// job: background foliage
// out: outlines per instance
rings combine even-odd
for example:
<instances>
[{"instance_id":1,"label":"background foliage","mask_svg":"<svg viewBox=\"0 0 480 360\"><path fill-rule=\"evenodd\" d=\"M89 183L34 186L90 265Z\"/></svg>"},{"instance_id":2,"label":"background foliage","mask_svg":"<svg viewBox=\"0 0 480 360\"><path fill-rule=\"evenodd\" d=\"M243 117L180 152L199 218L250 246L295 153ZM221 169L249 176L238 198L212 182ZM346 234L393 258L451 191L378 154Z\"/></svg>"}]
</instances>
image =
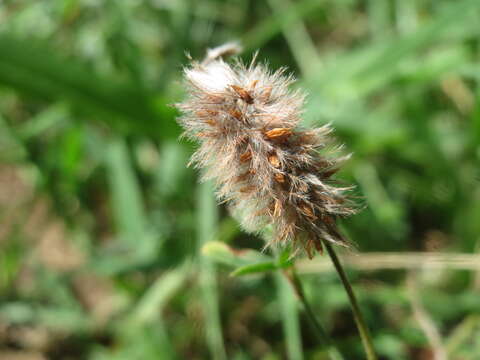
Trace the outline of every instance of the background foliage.
<instances>
[{"instance_id":1,"label":"background foliage","mask_svg":"<svg viewBox=\"0 0 480 360\"><path fill-rule=\"evenodd\" d=\"M342 224L346 234L358 244L358 254L344 256L374 337L375 344L383 359L478 359L480 355L480 260L477 256L480 230L480 88L480 2L476 0L200 0L50 0L5 0L0 3L0 359L6 359L321 359L326 358L285 278L273 271L232 278L229 273L236 267L261 261L274 268L267 255L252 251L239 254L229 247L261 250L262 239L242 233L223 207L216 207L209 184L198 185L196 171L185 167L193 144L176 141L179 131L171 104L182 98L181 69L188 62L184 52L201 59L206 49L236 38L244 43L246 61L260 48L259 58L275 68L287 65L310 94L304 121L311 124L332 123L338 137L355 156L339 176L357 185L365 210ZM302 260L297 265L316 313L346 359L361 359L363 355L343 289L325 256L309 262Z\"/></svg>"}]
</instances>

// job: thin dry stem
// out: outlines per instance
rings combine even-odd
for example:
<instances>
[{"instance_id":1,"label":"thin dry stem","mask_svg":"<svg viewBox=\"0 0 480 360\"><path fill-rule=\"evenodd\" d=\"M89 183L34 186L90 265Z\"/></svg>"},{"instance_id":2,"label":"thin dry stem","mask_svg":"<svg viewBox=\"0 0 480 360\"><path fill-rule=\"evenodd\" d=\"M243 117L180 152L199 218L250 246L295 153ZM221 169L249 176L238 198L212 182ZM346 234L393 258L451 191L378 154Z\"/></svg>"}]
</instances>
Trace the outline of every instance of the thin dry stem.
<instances>
[{"instance_id":1,"label":"thin dry stem","mask_svg":"<svg viewBox=\"0 0 480 360\"><path fill-rule=\"evenodd\" d=\"M432 319L424 307L420 299L419 291L415 272L410 271L407 277L406 283L413 312L413 315L417 321L420 327L423 331L431 346L434 360L447 360L448 358L447 352L443 344L440 333Z\"/></svg>"},{"instance_id":2,"label":"thin dry stem","mask_svg":"<svg viewBox=\"0 0 480 360\"><path fill-rule=\"evenodd\" d=\"M373 252L369 253L352 253L342 254L342 261L346 267L357 270L370 271L389 269L394 270L414 269L423 270L457 270L480 271L480 255L474 254L452 253L425 253L413 252L407 253L385 252ZM333 271L334 268L331 263L322 258L317 258L312 261L303 261L297 262L297 268L300 273L313 273Z\"/></svg>"}]
</instances>

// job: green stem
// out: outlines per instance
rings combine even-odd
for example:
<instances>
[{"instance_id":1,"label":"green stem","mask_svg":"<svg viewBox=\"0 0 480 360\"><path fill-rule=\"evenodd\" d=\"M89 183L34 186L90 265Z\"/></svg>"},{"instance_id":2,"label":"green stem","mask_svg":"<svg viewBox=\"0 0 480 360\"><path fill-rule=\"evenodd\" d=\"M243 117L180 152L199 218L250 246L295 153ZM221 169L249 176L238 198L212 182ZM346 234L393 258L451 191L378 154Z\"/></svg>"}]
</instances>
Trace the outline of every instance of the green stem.
<instances>
[{"instance_id":1,"label":"green stem","mask_svg":"<svg viewBox=\"0 0 480 360\"><path fill-rule=\"evenodd\" d=\"M223 340L218 297L218 293L215 266L213 262L206 257L199 255L199 282L205 315L206 329L205 333L207 345L211 353L210 358L216 360L226 360L227 356ZM199 250L208 241L212 239L212 234L216 234L218 218L216 203L213 193L213 188L211 183L207 182L201 184L198 189L197 200L198 209L197 216L198 228L197 243Z\"/></svg>"},{"instance_id":2,"label":"green stem","mask_svg":"<svg viewBox=\"0 0 480 360\"><path fill-rule=\"evenodd\" d=\"M335 347L332 341L327 334L317 319L312 309L312 308L305 295L302 284L294 266L292 266L291 271L291 277L287 276L291 283L298 297L304 308L308 318L310 321L321 344L325 345L327 349L327 353L332 360L343 360L343 357L339 351Z\"/></svg>"},{"instance_id":3,"label":"green stem","mask_svg":"<svg viewBox=\"0 0 480 360\"><path fill-rule=\"evenodd\" d=\"M279 269L274 274L277 287L277 292L282 318L282 323L287 353L289 360L304 360L300 327L299 320L296 295L292 291L288 279Z\"/></svg>"},{"instance_id":4,"label":"green stem","mask_svg":"<svg viewBox=\"0 0 480 360\"><path fill-rule=\"evenodd\" d=\"M353 314L367 357L368 360L376 360L377 358L374 348L370 333L359 307L357 300L350 283L341 264L339 259L336 254L331 244L327 242L323 242L338 274L341 280L349 298L352 309Z\"/></svg>"}]
</instances>

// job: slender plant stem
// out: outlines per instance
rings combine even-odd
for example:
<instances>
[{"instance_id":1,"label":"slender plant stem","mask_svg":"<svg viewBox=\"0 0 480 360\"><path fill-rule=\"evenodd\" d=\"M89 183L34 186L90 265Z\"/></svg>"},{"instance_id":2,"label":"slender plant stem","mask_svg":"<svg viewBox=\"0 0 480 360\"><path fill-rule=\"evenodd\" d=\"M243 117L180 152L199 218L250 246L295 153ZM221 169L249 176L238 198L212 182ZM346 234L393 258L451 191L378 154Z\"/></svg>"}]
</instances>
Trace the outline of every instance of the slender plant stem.
<instances>
[{"instance_id":1,"label":"slender plant stem","mask_svg":"<svg viewBox=\"0 0 480 360\"><path fill-rule=\"evenodd\" d=\"M203 305L205 312L206 329L205 334L207 345L211 353L210 358L216 360L226 360L227 356L223 340L218 298L218 293L215 269L214 263L209 259L203 256L199 256L199 282ZM198 230L197 242L199 249L209 240L216 231L218 217L213 190L212 183L206 182L201 184L198 189L197 202L199 209L197 212Z\"/></svg>"},{"instance_id":2,"label":"slender plant stem","mask_svg":"<svg viewBox=\"0 0 480 360\"><path fill-rule=\"evenodd\" d=\"M333 342L327 334L317 319L312 309L312 308L305 295L301 281L293 264L291 268L290 276L285 273L287 277L290 281L298 297L304 308L308 318L312 324L313 327L320 342L327 348L327 352L329 356L332 360L343 360L343 357L336 347L334 346Z\"/></svg>"},{"instance_id":3,"label":"slender plant stem","mask_svg":"<svg viewBox=\"0 0 480 360\"><path fill-rule=\"evenodd\" d=\"M302 339L297 306L297 298L293 292L289 282L289 280L281 270L277 270L274 274L277 290L278 297L282 318L282 324L284 332L285 343L287 352L287 356L289 360L303 360L304 358L302 343Z\"/></svg>"},{"instance_id":4,"label":"slender plant stem","mask_svg":"<svg viewBox=\"0 0 480 360\"><path fill-rule=\"evenodd\" d=\"M324 241L324 244L338 274L341 280L349 298L352 309L353 314L368 360L376 360L377 358L374 348L370 333L359 307L357 300L352 287L341 264L339 259L330 243Z\"/></svg>"}]
</instances>

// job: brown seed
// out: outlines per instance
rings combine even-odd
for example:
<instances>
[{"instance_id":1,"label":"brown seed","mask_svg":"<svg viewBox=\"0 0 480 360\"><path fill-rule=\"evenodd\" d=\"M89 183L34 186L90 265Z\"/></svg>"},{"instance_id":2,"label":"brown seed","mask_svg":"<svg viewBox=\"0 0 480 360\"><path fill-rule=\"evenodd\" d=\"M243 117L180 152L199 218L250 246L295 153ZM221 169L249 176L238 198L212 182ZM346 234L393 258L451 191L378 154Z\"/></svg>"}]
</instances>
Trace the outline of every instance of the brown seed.
<instances>
[{"instance_id":1,"label":"brown seed","mask_svg":"<svg viewBox=\"0 0 480 360\"><path fill-rule=\"evenodd\" d=\"M275 173L274 176L275 180L280 183L285 183L285 176L283 174L279 173Z\"/></svg>"},{"instance_id":2,"label":"brown seed","mask_svg":"<svg viewBox=\"0 0 480 360\"><path fill-rule=\"evenodd\" d=\"M268 156L268 160L271 165L276 168L279 168L281 164L279 158L274 154Z\"/></svg>"},{"instance_id":3,"label":"brown seed","mask_svg":"<svg viewBox=\"0 0 480 360\"><path fill-rule=\"evenodd\" d=\"M300 207L306 216L312 219L317 219L317 216L315 216L314 212L311 207L310 207L306 204L301 204Z\"/></svg>"},{"instance_id":4,"label":"brown seed","mask_svg":"<svg viewBox=\"0 0 480 360\"><path fill-rule=\"evenodd\" d=\"M210 132L204 131L200 132L199 132L194 135L197 137L205 138L208 137L212 137L215 135Z\"/></svg>"},{"instance_id":5,"label":"brown seed","mask_svg":"<svg viewBox=\"0 0 480 360\"><path fill-rule=\"evenodd\" d=\"M254 174L254 171L250 170L249 170L236 177L236 181L242 182L247 180L250 176Z\"/></svg>"},{"instance_id":6,"label":"brown seed","mask_svg":"<svg viewBox=\"0 0 480 360\"><path fill-rule=\"evenodd\" d=\"M310 260L313 259L313 255L312 248L313 241L314 240L310 239L305 242L305 252L306 252L308 257Z\"/></svg>"},{"instance_id":7,"label":"brown seed","mask_svg":"<svg viewBox=\"0 0 480 360\"><path fill-rule=\"evenodd\" d=\"M237 109L229 109L228 111L229 115L230 115L238 120L240 120L242 117L242 113Z\"/></svg>"},{"instance_id":8,"label":"brown seed","mask_svg":"<svg viewBox=\"0 0 480 360\"><path fill-rule=\"evenodd\" d=\"M206 109L202 110L200 110L195 113L197 117L207 117L214 116L218 115L218 111L214 110Z\"/></svg>"},{"instance_id":9,"label":"brown seed","mask_svg":"<svg viewBox=\"0 0 480 360\"><path fill-rule=\"evenodd\" d=\"M298 186L298 191L301 193L306 193L308 191L309 187L307 183L303 181L301 181Z\"/></svg>"},{"instance_id":10,"label":"brown seed","mask_svg":"<svg viewBox=\"0 0 480 360\"><path fill-rule=\"evenodd\" d=\"M249 161L252 157L252 152L249 150L246 151L242 154L240 156L240 161L243 162Z\"/></svg>"},{"instance_id":11,"label":"brown seed","mask_svg":"<svg viewBox=\"0 0 480 360\"><path fill-rule=\"evenodd\" d=\"M313 239L315 240L312 240L318 253L321 255L323 254L323 246L321 240L317 238Z\"/></svg>"},{"instance_id":12,"label":"brown seed","mask_svg":"<svg viewBox=\"0 0 480 360\"><path fill-rule=\"evenodd\" d=\"M217 122L213 119L207 119L206 118L205 123L212 126L216 126L217 124Z\"/></svg>"},{"instance_id":13,"label":"brown seed","mask_svg":"<svg viewBox=\"0 0 480 360\"><path fill-rule=\"evenodd\" d=\"M257 189L255 186L251 185L252 186L246 186L240 189L240 192L244 193L248 193L253 192Z\"/></svg>"},{"instance_id":14,"label":"brown seed","mask_svg":"<svg viewBox=\"0 0 480 360\"><path fill-rule=\"evenodd\" d=\"M322 218L324 222L330 225L334 225L335 223L335 221L333 217L326 215L325 214Z\"/></svg>"},{"instance_id":15,"label":"brown seed","mask_svg":"<svg viewBox=\"0 0 480 360\"><path fill-rule=\"evenodd\" d=\"M249 92L243 88L235 85L231 85L231 87L237 94L240 98L246 102L246 103L251 104L253 103L253 99Z\"/></svg>"},{"instance_id":16,"label":"brown seed","mask_svg":"<svg viewBox=\"0 0 480 360\"><path fill-rule=\"evenodd\" d=\"M256 86L259 80L253 80L249 86L250 87L248 88L253 90Z\"/></svg>"},{"instance_id":17,"label":"brown seed","mask_svg":"<svg viewBox=\"0 0 480 360\"><path fill-rule=\"evenodd\" d=\"M287 139L292 133L292 130L289 128L275 128L273 129L265 132L264 134L268 139L273 140L283 141Z\"/></svg>"}]
</instances>

